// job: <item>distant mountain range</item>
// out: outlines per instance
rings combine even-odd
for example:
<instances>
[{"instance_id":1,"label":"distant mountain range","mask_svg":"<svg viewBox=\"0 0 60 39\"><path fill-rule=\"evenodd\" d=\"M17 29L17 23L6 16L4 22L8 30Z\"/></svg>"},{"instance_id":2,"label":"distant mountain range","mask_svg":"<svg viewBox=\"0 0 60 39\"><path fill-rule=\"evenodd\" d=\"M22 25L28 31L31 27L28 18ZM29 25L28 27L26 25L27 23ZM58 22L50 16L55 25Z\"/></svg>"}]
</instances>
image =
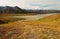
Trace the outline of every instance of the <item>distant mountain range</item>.
<instances>
[{"instance_id":1,"label":"distant mountain range","mask_svg":"<svg viewBox=\"0 0 60 39\"><path fill-rule=\"evenodd\" d=\"M0 6L0 13L21 13L23 10L20 8L16 6L15 7L5 6L6 7Z\"/></svg>"},{"instance_id":2,"label":"distant mountain range","mask_svg":"<svg viewBox=\"0 0 60 39\"><path fill-rule=\"evenodd\" d=\"M35 10L29 9L31 10L26 9L22 9L17 6L13 7L9 6L5 6L4 8L4 6L0 6L0 14L5 13L11 14L9 13L13 14L11 13L16 14L27 13L43 13L41 14L46 13L60 13L60 10Z\"/></svg>"}]
</instances>

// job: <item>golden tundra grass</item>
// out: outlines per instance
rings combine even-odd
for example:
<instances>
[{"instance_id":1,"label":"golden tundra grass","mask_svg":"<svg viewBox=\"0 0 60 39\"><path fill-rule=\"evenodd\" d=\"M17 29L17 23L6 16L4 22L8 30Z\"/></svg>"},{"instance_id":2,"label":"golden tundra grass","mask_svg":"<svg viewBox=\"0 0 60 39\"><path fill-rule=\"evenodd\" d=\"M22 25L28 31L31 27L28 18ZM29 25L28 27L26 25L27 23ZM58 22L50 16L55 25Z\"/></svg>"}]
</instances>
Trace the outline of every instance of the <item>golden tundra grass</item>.
<instances>
[{"instance_id":1,"label":"golden tundra grass","mask_svg":"<svg viewBox=\"0 0 60 39\"><path fill-rule=\"evenodd\" d=\"M49 16L35 21L23 21L11 22L7 24L1 24L0 27L0 39L60 39L60 14L56 14L56 15Z\"/></svg>"},{"instance_id":2,"label":"golden tundra grass","mask_svg":"<svg viewBox=\"0 0 60 39\"><path fill-rule=\"evenodd\" d=\"M26 14L22 13L24 14L0 14L0 16L24 16L28 15L27 16L36 14L34 13L29 13L31 14L25 13Z\"/></svg>"}]
</instances>

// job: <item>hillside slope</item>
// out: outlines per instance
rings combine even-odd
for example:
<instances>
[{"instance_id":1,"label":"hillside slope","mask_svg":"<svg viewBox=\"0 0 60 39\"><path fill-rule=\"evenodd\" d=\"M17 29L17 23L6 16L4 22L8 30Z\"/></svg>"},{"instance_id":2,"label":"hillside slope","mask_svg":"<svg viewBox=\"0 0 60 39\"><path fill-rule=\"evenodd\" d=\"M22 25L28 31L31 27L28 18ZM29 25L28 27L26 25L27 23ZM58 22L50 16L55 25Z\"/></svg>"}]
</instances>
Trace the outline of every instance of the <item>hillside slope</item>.
<instances>
[{"instance_id":1,"label":"hillside slope","mask_svg":"<svg viewBox=\"0 0 60 39\"><path fill-rule=\"evenodd\" d=\"M56 15L49 16L42 19L41 19L34 21L21 21L13 22L6 24L1 24L0 27L0 39L60 39L60 14L56 14Z\"/></svg>"},{"instance_id":2,"label":"hillside slope","mask_svg":"<svg viewBox=\"0 0 60 39\"><path fill-rule=\"evenodd\" d=\"M53 15L46 17L42 19L39 19L39 20L47 22L56 21L60 21L60 14L57 14Z\"/></svg>"}]
</instances>

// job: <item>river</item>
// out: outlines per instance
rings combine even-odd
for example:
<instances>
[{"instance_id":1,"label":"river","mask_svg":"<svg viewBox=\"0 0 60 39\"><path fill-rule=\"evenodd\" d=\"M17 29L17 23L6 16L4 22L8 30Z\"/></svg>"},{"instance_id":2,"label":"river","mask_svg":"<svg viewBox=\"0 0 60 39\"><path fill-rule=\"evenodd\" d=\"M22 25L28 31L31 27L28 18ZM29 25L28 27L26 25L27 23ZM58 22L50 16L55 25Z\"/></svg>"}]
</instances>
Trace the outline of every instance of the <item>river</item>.
<instances>
[{"instance_id":1,"label":"river","mask_svg":"<svg viewBox=\"0 0 60 39\"><path fill-rule=\"evenodd\" d=\"M53 15L55 14L37 14L37 15L25 16L8 16L8 18L26 18L26 20L35 20L43 18L47 16Z\"/></svg>"}]
</instances>

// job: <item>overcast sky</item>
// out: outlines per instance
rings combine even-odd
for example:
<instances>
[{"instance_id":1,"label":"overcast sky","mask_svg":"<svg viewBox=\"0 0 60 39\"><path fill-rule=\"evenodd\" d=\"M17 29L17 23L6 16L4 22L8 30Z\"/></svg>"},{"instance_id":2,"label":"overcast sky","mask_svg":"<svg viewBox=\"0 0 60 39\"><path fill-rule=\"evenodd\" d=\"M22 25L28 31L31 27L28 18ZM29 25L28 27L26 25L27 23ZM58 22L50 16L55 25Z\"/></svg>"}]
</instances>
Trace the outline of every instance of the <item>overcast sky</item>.
<instances>
[{"instance_id":1,"label":"overcast sky","mask_svg":"<svg viewBox=\"0 0 60 39\"><path fill-rule=\"evenodd\" d=\"M60 0L0 0L0 6L18 6L22 8L29 9L56 9L60 10Z\"/></svg>"}]
</instances>

